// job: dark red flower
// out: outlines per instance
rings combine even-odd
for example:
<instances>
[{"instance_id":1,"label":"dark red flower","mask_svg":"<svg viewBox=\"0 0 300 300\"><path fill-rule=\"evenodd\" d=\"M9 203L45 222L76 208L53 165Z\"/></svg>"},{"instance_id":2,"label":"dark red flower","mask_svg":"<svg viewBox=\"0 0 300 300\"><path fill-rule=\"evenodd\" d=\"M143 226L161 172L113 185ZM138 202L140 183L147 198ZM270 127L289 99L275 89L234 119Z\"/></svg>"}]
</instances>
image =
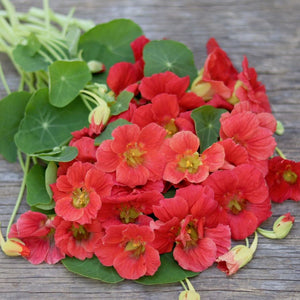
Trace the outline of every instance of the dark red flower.
<instances>
[{"instance_id":1,"label":"dark red flower","mask_svg":"<svg viewBox=\"0 0 300 300\"><path fill-rule=\"evenodd\" d=\"M278 156L269 160L269 171L266 177L266 179L269 189L271 199L275 202L282 202L288 199L291 199L296 201L300 201L300 162L296 162L291 160L284 159Z\"/></svg>"}]
</instances>

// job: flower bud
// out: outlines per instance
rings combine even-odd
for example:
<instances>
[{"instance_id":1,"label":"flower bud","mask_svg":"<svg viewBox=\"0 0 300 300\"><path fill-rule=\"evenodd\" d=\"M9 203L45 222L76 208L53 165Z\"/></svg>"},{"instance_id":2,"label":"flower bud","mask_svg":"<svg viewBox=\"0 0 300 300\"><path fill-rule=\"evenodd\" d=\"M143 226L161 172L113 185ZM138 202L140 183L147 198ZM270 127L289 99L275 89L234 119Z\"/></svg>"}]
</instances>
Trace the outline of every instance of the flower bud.
<instances>
[{"instance_id":1,"label":"flower bud","mask_svg":"<svg viewBox=\"0 0 300 300\"><path fill-rule=\"evenodd\" d=\"M219 263L217 267L228 275L231 275L235 273L241 268L251 261L253 257L253 255L257 247L257 243L258 239L257 237L257 233L255 231L255 236L252 244L251 247L250 247L243 245L238 245L232 248L231 250L217 258L216 262Z\"/></svg>"},{"instance_id":2,"label":"flower bud","mask_svg":"<svg viewBox=\"0 0 300 300\"><path fill-rule=\"evenodd\" d=\"M273 231L260 228L257 229L258 232L265 237L272 239L282 239L286 237L289 233L293 225L295 219L290 213L286 213L278 218L274 223L273 226Z\"/></svg>"},{"instance_id":3,"label":"flower bud","mask_svg":"<svg viewBox=\"0 0 300 300\"><path fill-rule=\"evenodd\" d=\"M277 119L277 124L275 133L278 135L283 135L285 130L283 124L279 121Z\"/></svg>"},{"instance_id":4,"label":"flower bud","mask_svg":"<svg viewBox=\"0 0 300 300\"><path fill-rule=\"evenodd\" d=\"M92 123L92 122L96 125L106 124L109 118L110 114L110 110L106 102L103 100L97 107L92 110L89 116L89 122Z\"/></svg>"},{"instance_id":5,"label":"flower bud","mask_svg":"<svg viewBox=\"0 0 300 300\"><path fill-rule=\"evenodd\" d=\"M188 287L188 290L182 280L181 282L182 284L185 290L186 291L182 291L179 296L179 300L200 300L200 296L199 293L196 292L193 286L189 280L188 278L185 278L186 283Z\"/></svg>"},{"instance_id":6,"label":"flower bud","mask_svg":"<svg viewBox=\"0 0 300 300\"><path fill-rule=\"evenodd\" d=\"M19 239L15 238L11 238L6 241L4 239L2 235L2 233L0 230L0 243L2 251L8 256L20 256L27 257L30 255L30 251L28 247L26 246L24 242Z\"/></svg>"},{"instance_id":7,"label":"flower bud","mask_svg":"<svg viewBox=\"0 0 300 300\"><path fill-rule=\"evenodd\" d=\"M88 67L91 72L92 73L97 74L105 72L106 68L104 64L101 62L94 60L92 60L87 63Z\"/></svg>"},{"instance_id":8,"label":"flower bud","mask_svg":"<svg viewBox=\"0 0 300 300\"><path fill-rule=\"evenodd\" d=\"M200 300L200 295L195 291L190 290L188 291L182 291L179 296L179 300Z\"/></svg>"}]
</instances>

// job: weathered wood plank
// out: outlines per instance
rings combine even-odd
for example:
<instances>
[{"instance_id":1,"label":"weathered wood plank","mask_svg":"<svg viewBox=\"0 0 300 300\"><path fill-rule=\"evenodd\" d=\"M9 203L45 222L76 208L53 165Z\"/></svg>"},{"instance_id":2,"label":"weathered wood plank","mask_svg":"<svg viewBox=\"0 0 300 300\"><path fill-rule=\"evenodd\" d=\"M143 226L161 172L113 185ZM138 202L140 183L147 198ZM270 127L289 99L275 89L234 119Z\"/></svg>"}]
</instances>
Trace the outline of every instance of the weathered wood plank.
<instances>
[{"instance_id":1,"label":"weathered wood plank","mask_svg":"<svg viewBox=\"0 0 300 300\"><path fill-rule=\"evenodd\" d=\"M126 0L94 1L64 0L66 1L51 1L51 7L56 11L66 14L71 7L77 7L75 16L93 20L97 23L121 17L130 18L139 24L150 39L160 39L164 37L181 41L189 46L194 53L197 66L201 67L205 58L205 43L209 37L214 36L229 55L238 69L245 54L248 58L250 65L255 67L259 74L259 78L266 86L275 116L285 124L286 133L277 139L278 145L289 158L300 161L300 26L299 18L300 2L296 0L253 1L249 0L204 0L167 1L151 0L136 1ZM229 278L215 268L211 268L191 280L194 286L200 293L202 299L299 299L300 287L300 228L299 224L300 216L299 203L288 201L281 205L273 205L273 217L264 224L264 228L270 228L274 220L280 215L288 211L296 216L296 223L290 234L285 240L271 241L261 237L255 257L249 264L235 275ZM159 286L145 286L126 281L116 285L107 284L81 277L68 272L62 265L49 266L44 264L35 267L21 258L7 258L0 252L0 299L120 299L176 299L181 289L180 284L174 284ZM14 204L22 178L21 169L17 164L10 164L0 157L0 220L5 231ZM5 56L0 54L0 60L3 65L10 86L14 91L18 85L17 75ZM31 6L42 6L42 1L24 0L13 1L18 10L25 11ZM0 94L1 98L6 94L3 87L0 83ZM19 213L26 211L28 207L23 202Z\"/></svg>"}]
</instances>

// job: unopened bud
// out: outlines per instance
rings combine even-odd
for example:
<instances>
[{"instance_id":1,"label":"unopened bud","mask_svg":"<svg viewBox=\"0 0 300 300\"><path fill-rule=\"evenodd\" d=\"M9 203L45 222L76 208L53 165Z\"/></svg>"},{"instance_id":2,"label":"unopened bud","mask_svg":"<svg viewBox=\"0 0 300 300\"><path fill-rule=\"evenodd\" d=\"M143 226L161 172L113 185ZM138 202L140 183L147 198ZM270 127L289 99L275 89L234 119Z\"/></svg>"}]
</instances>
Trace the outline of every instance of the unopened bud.
<instances>
[{"instance_id":1,"label":"unopened bud","mask_svg":"<svg viewBox=\"0 0 300 300\"><path fill-rule=\"evenodd\" d=\"M282 239L286 237L289 233L293 225L295 218L288 213L281 216L274 222L273 226L273 230L267 230L260 228L257 229L258 232L265 237L272 239Z\"/></svg>"},{"instance_id":2,"label":"unopened bud","mask_svg":"<svg viewBox=\"0 0 300 300\"><path fill-rule=\"evenodd\" d=\"M92 60L87 63L88 67L91 72L91 73L95 74L99 73L97 74L105 72L106 68L104 64L101 62L94 60Z\"/></svg>"}]
</instances>

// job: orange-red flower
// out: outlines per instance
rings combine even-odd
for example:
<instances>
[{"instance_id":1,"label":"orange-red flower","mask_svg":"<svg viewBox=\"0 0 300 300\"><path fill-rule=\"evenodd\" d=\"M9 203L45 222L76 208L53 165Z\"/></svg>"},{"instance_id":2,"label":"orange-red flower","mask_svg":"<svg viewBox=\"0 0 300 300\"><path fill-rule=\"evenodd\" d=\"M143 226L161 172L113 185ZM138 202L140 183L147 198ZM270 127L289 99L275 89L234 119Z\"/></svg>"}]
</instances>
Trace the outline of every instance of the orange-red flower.
<instances>
[{"instance_id":1,"label":"orange-red flower","mask_svg":"<svg viewBox=\"0 0 300 300\"><path fill-rule=\"evenodd\" d=\"M112 132L113 140L107 140L101 143L97 151L97 168L105 172L115 172L117 182L132 187L139 185L144 185L148 180L153 181L161 180L164 167L164 157L160 150L161 146L165 140L166 132L163 128L154 123L151 123L141 129L135 124L129 125L125 125L118 127Z\"/></svg>"}]
</instances>

